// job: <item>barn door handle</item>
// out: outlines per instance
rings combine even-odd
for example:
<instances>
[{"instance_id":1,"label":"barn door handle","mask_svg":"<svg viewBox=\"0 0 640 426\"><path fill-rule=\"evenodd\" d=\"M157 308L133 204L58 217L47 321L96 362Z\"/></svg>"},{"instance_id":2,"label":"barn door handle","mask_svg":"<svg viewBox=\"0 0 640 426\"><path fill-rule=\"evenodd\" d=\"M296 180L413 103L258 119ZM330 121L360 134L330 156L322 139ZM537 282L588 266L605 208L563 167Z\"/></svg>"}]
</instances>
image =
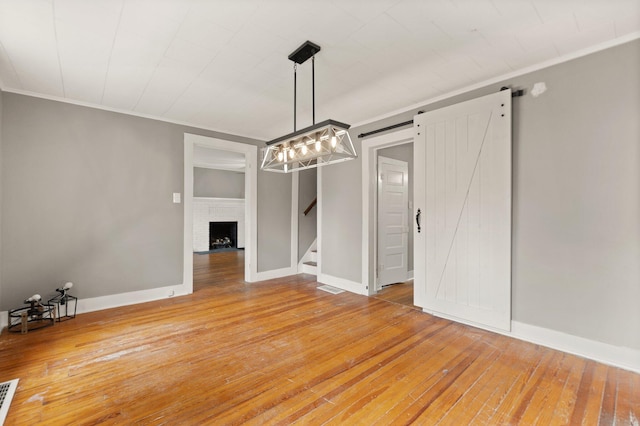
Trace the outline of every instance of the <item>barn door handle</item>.
<instances>
[{"instance_id":1,"label":"barn door handle","mask_svg":"<svg viewBox=\"0 0 640 426\"><path fill-rule=\"evenodd\" d=\"M421 231L421 226L420 221L421 215L421 211L419 208L417 211L416 218L417 230L419 234Z\"/></svg>"}]
</instances>

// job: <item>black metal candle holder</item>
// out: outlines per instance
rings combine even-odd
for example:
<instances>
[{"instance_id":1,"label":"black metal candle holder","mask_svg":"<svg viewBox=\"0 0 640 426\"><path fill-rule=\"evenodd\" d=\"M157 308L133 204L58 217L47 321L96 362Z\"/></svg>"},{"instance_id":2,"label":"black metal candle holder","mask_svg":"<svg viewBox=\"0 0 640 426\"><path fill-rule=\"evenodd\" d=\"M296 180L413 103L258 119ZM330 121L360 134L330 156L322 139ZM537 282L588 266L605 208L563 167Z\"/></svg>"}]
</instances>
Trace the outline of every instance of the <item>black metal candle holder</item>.
<instances>
[{"instance_id":1,"label":"black metal candle holder","mask_svg":"<svg viewBox=\"0 0 640 426\"><path fill-rule=\"evenodd\" d=\"M8 313L8 330L12 332L20 332L24 335L29 331L53 325L56 317L56 307L53 305L40 303L40 295L36 294L23 302L29 306L10 310Z\"/></svg>"},{"instance_id":2,"label":"black metal candle holder","mask_svg":"<svg viewBox=\"0 0 640 426\"><path fill-rule=\"evenodd\" d=\"M57 317L58 322L69 319L75 318L77 310L77 297L68 294L69 289L74 285L69 282L62 287L56 290L59 294L48 301L48 304L56 307ZM70 310L70 303L74 306Z\"/></svg>"}]
</instances>

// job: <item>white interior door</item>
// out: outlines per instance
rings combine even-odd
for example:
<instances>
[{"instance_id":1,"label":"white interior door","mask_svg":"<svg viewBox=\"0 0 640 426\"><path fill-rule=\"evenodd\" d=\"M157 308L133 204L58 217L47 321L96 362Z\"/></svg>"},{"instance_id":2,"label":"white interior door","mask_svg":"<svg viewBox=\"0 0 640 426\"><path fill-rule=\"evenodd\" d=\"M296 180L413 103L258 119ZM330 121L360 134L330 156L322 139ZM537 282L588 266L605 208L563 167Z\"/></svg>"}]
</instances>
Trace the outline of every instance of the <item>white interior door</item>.
<instances>
[{"instance_id":1,"label":"white interior door","mask_svg":"<svg viewBox=\"0 0 640 426\"><path fill-rule=\"evenodd\" d=\"M378 265L378 272L377 289L389 284L401 282L407 280L408 264L408 217L407 213L408 205L408 163L404 161L378 156L378 208L377 212L378 224L378 247L377 251Z\"/></svg>"},{"instance_id":2,"label":"white interior door","mask_svg":"<svg viewBox=\"0 0 640 426\"><path fill-rule=\"evenodd\" d=\"M415 139L414 148L415 173L414 200L420 228L416 227L414 238L415 255L414 268L414 303L435 315L451 318L485 327L510 330L511 310L511 92L506 90L497 93L416 116L414 120Z\"/></svg>"}]
</instances>

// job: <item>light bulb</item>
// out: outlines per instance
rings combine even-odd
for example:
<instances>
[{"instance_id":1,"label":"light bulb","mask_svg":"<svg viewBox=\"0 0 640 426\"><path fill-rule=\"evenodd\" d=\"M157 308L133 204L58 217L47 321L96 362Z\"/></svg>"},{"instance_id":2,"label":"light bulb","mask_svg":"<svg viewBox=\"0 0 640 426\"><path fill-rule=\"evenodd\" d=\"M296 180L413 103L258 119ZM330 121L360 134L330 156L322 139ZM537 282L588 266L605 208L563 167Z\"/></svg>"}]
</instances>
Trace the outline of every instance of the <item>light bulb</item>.
<instances>
[{"instance_id":1,"label":"light bulb","mask_svg":"<svg viewBox=\"0 0 640 426\"><path fill-rule=\"evenodd\" d=\"M332 148L335 148L337 143L337 139L335 135L334 134L331 138L331 144Z\"/></svg>"},{"instance_id":2,"label":"light bulb","mask_svg":"<svg viewBox=\"0 0 640 426\"><path fill-rule=\"evenodd\" d=\"M307 146L305 145L303 145L301 149L302 155L306 155L307 153Z\"/></svg>"},{"instance_id":3,"label":"light bulb","mask_svg":"<svg viewBox=\"0 0 640 426\"><path fill-rule=\"evenodd\" d=\"M291 148L289 150L289 158L292 159L294 158L294 150L295 149Z\"/></svg>"},{"instance_id":4,"label":"light bulb","mask_svg":"<svg viewBox=\"0 0 640 426\"><path fill-rule=\"evenodd\" d=\"M280 151L278 153L277 159L278 157L278 161L282 161L283 159L283 153L284 152Z\"/></svg>"},{"instance_id":5,"label":"light bulb","mask_svg":"<svg viewBox=\"0 0 640 426\"><path fill-rule=\"evenodd\" d=\"M316 140L315 144L315 148L317 152L319 152L321 148L321 142L318 140Z\"/></svg>"}]
</instances>

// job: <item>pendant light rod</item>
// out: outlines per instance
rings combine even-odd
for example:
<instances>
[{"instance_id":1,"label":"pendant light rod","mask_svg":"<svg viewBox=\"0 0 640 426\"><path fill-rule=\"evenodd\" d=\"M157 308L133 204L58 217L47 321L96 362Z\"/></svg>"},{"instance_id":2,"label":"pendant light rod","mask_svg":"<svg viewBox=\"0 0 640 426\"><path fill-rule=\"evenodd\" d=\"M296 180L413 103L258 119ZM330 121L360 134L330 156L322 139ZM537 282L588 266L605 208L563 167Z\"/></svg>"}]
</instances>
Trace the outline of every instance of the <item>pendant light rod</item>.
<instances>
[{"instance_id":1,"label":"pendant light rod","mask_svg":"<svg viewBox=\"0 0 640 426\"><path fill-rule=\"evenodd\" d=\"M296 132L296 117L297 87L296 74L297 64L302 64L311 58L312 60L312 124L315 125L315 54L321 50L320 46L310 41L306 41L287 57L288 59L294 62L294 132Z\"/></svg>"},{"instance_id":2,"label":"pendant light rod","mask_svg":"<svg viewBox=\"0 0 640 426\"><path fill-rule=\"evenodd\" d=\"M287 57L288 59L294 62L294 134L297 129L297 72L297 65L305 62L310 58L312 58L312 99L313 109L312 114L313 124L315 124L315 54L321 50L320 46L310 41L306 41Z\"/></svg>"},{"instance_id":3,"label":"pendant light rod","mask_svg":"<svg viewBox=\"0 0 640 426\"><path fill-rule=\"evenodd\" d=\"M296 132L297 128L296 118L297 108L297 65L298 64L294 63L294 100L293 129L294 133Z\"/></svg>"},{"instance_id":4,"label":"pendant light rod","mask_svg":"<svg viewBox=\"0 0 640 426\"><path fill-rule=\"evenodd\" d=\"M312 124L315 125L315 53L312 57Z\"/></svg>"}]
</instances>

